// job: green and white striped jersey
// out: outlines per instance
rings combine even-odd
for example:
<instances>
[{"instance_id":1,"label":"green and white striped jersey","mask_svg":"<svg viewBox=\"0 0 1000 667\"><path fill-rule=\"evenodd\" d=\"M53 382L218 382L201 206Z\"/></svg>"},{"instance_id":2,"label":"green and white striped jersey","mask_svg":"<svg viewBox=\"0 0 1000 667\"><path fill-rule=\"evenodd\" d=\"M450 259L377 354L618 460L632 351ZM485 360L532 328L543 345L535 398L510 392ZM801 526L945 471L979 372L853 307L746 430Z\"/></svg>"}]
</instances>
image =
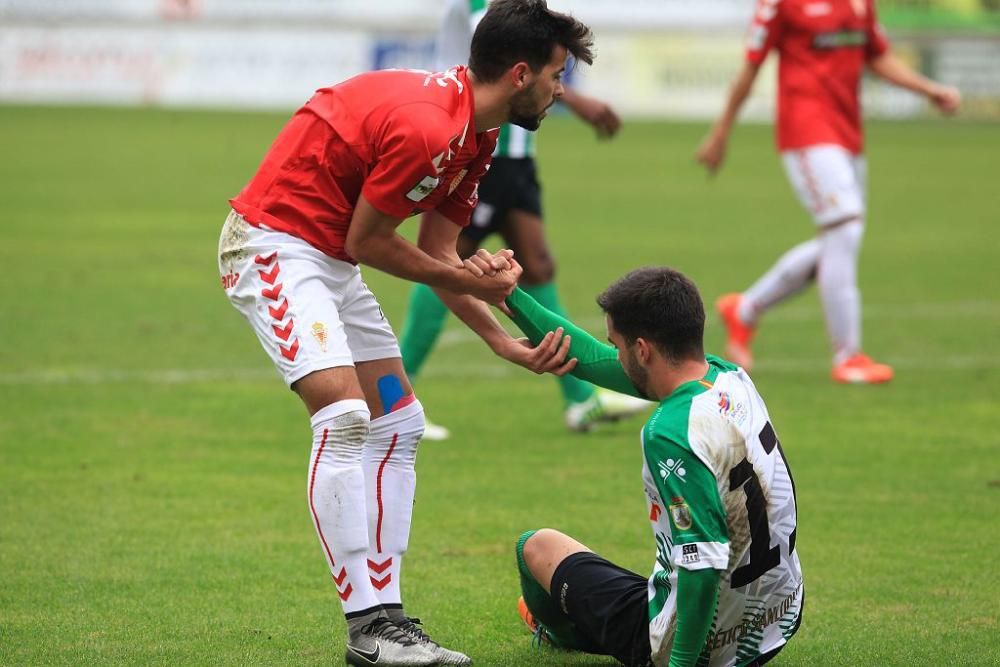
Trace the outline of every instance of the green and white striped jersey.
<instances>
[{"instance_id":1,"label":"green and white striped jersey","mask_svg":"<svg viewBox=\"0 0 1000 667\"><path fill-rule=\"evenodd\" d=\"M437 35L435 47L435 69L443 71L460 64L468 64L472 36L476 26L485 13L488 0L450 0L447 10ZM497 144L493 157L522 158L535 156L535 134L518 126L505 124L501 126Z\"/></svg>"},{"instance_id":2,"label":"green and white striped jersey","mask_svg":"<svg viewBox=\"0 0 1000 667\"><path fill-rule=\"evenodd\" d=\"M748 375L741 368L709 354L709 372L702 380L685 383L664 400L642 429L643 479L657 550L656 562L649 583L650 639L654 665L667 666L676 627L678 567L693 570L712 568L722 572L716 615L698 663L710 667L744 664L784 644L798 628L803 592L802 572L795 548L796 506L793 480L764 403Z\"/></svg>"}]
</instances>

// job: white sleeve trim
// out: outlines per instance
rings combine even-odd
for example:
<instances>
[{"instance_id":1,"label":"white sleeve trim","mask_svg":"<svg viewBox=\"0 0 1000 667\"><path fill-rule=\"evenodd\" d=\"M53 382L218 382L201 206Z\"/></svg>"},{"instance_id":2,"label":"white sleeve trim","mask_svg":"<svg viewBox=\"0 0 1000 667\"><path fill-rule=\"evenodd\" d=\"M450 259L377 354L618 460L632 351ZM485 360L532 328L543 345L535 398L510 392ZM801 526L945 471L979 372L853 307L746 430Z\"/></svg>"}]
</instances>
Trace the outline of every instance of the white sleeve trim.
<instances>
[{"instance_id":1,"label":"white sleeve trim","mask_svg":"<svg viewBox=\"0 0 1000 667\"><path fill-rule=\"evenodd\" d=\"M724 571L728 567L729 553L729 544L716 542L694 542L685 544L675 544L672 549L671 559L676 566L689 570L713 569Z\"/></svg>"}]
</instances>

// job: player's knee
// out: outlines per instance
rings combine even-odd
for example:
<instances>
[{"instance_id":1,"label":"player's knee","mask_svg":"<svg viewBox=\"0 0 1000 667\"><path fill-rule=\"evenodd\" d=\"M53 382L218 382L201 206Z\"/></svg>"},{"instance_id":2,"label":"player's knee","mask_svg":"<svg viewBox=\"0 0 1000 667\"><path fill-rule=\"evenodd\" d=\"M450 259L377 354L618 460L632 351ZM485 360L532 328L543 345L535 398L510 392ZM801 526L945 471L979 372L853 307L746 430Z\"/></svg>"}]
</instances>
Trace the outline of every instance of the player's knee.
<instances>
[{"instance_id":1,"label":"player's knee","mask_svg":"<svg viewBox=\"0 0 1000 667\"><path fill-rule=\"evenodd\" d=\"M851 217L828 226L823 229L820 236L820 257L829 258L831 254L844 255L855 255L859 252L864 232L864 226L863 219L859 217Z\"/></svg>"},{"instance_id":2,"label":"player's knee","mask_svg":"<svg viewBox=\"0 0 1000 667\"><path fill-rule=\"evenodd\" d=\"M864 217L860 214L856 214L847 216L824 225L819 229L819 237L821 240L830 238L834 236L849 237L858 241L863 234L864 228Z\"/></svg>"},{"instance_id":3,"label":"player's knee","mask_svg":"<svg viewBox=\"0 0 1000 667\"><path fill-rule=\"evenodd\" d=\"M311 417L311 423L314 434L314 449L328 449L335 460L341 463L353 463L360 462L361 455L370 430L371 422L370 413L364 401L355 399L333 402L318 411Z\"/></svg>"},{"instance_id":4,"label":"player's knee","mask_svg":"<svg viewBox=\"0 0 1000 667\"><path fill-rule=\"evenodd\" d=\"M398 444L408 443L408 450L411 456L415 458L417 448L423 436L426 426L425 414L422 405L413 393L407 395L404 407L411 406L405 418L397 422L395 427L399 435Z\"/></svg>"},{"instance_id":5,"label":"player's knee","mask_svg":"<svg viewBox=\"0 0 1000 667\"><path fill-rule=\"evenodd\" d=\"M520 551L519 556L519 563L522 562L530 574L539 571L540 567L550 556L554 550L553 547L559 540L563 533L552 529L545 528L525 532L519 542Z\"/></svg>"},{"instance_id":6,"label":"player's knee","mask_svg":"<svg viewBox=\"0 0 1000 667\"><path fill-rule=\"evenodd\" d=\"M401 378L398 374L389 373L378 378L376 382L377 393L382 409L383 414L387 415L406 407L416 402L416 396L408 386L404 386L405 377Z\"/></svg>"}]
</instances>

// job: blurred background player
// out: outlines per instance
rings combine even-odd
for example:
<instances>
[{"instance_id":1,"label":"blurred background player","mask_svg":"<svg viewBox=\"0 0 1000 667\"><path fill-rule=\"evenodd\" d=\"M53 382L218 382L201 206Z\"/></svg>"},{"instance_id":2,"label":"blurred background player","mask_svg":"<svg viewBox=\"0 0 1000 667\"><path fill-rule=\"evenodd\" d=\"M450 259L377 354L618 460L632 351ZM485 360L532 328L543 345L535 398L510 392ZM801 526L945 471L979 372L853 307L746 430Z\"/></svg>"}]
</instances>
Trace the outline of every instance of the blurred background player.
<instances>
[{"instance_id":1,"label":"blurred background player","mask_svg":"<svg viewBox=\"0 0 1000 667\"><path fill-rule=\"evenodd\" d=\"M703 351L704 307L694 283L669 268L649 267L629 272L597 298L605 316L610 347L540 305L519 289L506 300L516 323L532 341L543 341L550 331L566 332L573 341L567 353L577 361L571 373L599 385L661 402L642 429L643 475L647 514L655 537L656 559L649 579L611 563L568 535L549 529L525 532L517 542L516 553L523 597L519 602L520 613L539 638L558 647L613 656L629 667L659 667L761 665L780 651L800 626L804 587L796 546L797 518L794 483L765 404L745 371Z\"/></svg>"},{"instance_id":2,"label":"blurred background player","mask_svg":"<svg viewBox=\"0 0 1000 667\"><path fill-rule=\"evenodd\" d=\"M496 0L472 42L469 66L436 73L397 70L366 73L318 91L286 124L247 185L234 199L219 242L219 269L228 299L247 321L288 385L299 395L309 413L313 440L307 483L309 509L347 620L346 662L355 665L470 664L469 657L435 644L403 609L400 586L401 563L408 546L416 480L415 457L424 426L423 410L404 372L396 339L375 297L362 280L359 263L440 289L447 304L502 357L538 372L548 370L531 348L512 338L493 316L488 303L498 304L513 289L520 270L507 251L500 251L498 270L487 276L470 272L455 251L460 228L468 224L475 204L478 182L490 161L500 123L514 122L535 130L562 92L561 80L569 53L589 64L592 60L591 29L569 16L549 11L544 0ZM398 225L415 212L431 212L422 219L417 246L397 234Z\"/></svg>"},{"instance_id":3,"label":"blurred background player","mask_svg":"<svg viewBox=\"0 0 1000 667\"><path fill-rule=\"evenodd\" d=\"M877 383L890 381L894 373L890 366L874 362L862 352L860 296L857 281L858 262L865 221L866 162L863 156L863 138L860 105L860 78L865 65L882 79L922 95L945 114L955 113L961 101L957 90L923 78L893 54L877 18L872 0L760 0L749 30L745 63L734 81L722 113L695 156L713 174L722 166L730 131L769 50L776 49L779 55L776 139L786 173L800 201L810 213L818 229L817 237L792 248L746 292L723 295L715 305L727 329L726 356L748 370L753 366L750 345L761 314L816 280L833 349L832 377L836 382Z\"/></svg>"},{"instance_id":4,"label":"blurred background player","mask_svg":"<svg viewBox=\"0 0 1000 667\"><path fill-rule=\"evenodd\" d=\"M521 287L550 310L564 312L554 281L556 265L547 243L543 227L541 193L536 173L534 133L514 124L504 124L501 129L489 172L479 181L479 202L472 216L472 223L460 232L458 253L463 259L475 253L487 236L498 232L522 267ZM411 381L415 380L439 337L449 310L427 285L415 285L411 292L401 343L404 367ZM564 415L567 426L573 431L587 431L598 421L615 420L649 407L649 403L594 387L571 376L557 378L566 405ZM436 39L436 68L443 70L468 61L470 44L474 30L486 11L487 0L450 0ZM620 119L607 103L580 94L566 86L561 100L576 115L595 128L599 137L612 138L620 128ZM429 440L445 440L450 434L447 428L427 421L424 437Z\"/></svg>"}]
</instances>

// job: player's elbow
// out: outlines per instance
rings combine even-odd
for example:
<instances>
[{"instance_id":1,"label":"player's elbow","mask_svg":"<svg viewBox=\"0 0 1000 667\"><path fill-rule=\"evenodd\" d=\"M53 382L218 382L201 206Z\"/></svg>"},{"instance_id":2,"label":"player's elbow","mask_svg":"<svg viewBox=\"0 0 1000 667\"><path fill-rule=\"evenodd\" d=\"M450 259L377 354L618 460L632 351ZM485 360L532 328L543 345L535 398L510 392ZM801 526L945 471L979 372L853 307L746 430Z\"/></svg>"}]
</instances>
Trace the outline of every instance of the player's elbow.
<instances>
[{"instance_id":1,"label":"player's elbow","mask_svg":"<svg viewBox=\"0 0 1000 667\"><path fill-rule=\"evenodd\" d=\"M371 264L372 260L377 256L376 244L370 240L365 240L353 237L349 234L345 241L345 249L348 255L353 258L358 262L364 264Z\"/></svg>"},{"instance_id":2,"label":"player's elbow","mask_svg":"<svg viewBox=\"0 0 1000 667\"><path fill-rule=\"evenodd\" d=\"M344 243L344 249L350 256L359 261L362 261L362 244L359 244L354 238L353 240L349 234Z\"/></svg>"}]
</instances>

